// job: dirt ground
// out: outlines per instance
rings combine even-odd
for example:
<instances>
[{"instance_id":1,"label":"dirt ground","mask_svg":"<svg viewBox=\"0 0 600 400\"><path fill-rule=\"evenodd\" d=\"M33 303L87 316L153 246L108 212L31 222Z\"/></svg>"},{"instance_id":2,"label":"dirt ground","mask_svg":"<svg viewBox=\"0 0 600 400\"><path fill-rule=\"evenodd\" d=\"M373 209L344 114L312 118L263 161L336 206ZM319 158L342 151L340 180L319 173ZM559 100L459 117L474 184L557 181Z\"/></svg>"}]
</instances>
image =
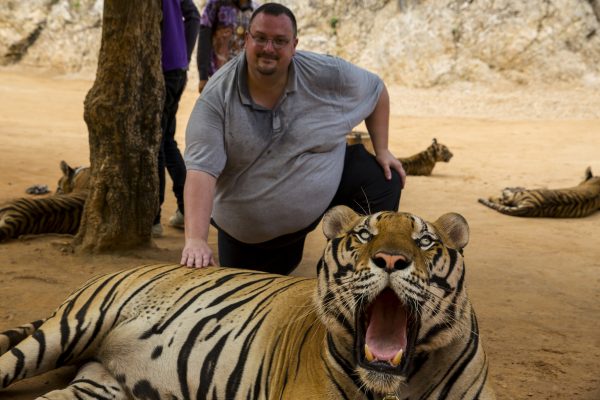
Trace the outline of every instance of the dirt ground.
<instances>
[{"instance_id":1,"label":"dirt ground","mask_svg":"<svg viewBox=\"0 0 600 400\"><path fill-rule=\"evenodd\" d=\"M542 88L481 88L467 83L443 89L418 90L390 87L392 105L390 148L399 156L409 156L426 148L434 137L449 147L455 156L448 164L438 164L431 177L409 177L399 208L432 220L449 210L463 214L470 223L471 239L465 251L468 271L467 286L479 318L482 339L490 360L491 377L499 399L600 399L600 212L584 219L523 219L501 215L477 203L477 198L497 194L506 186L562 188L578 184L587 165L600 174L600 90L564 87ZM58 164L62 159L73 165L89 165L87 133L83 118L83 99L93 81L82 76L56 76L48 72L5 69L0 70L0 201L25 195L25 189L32 184L49 184L53 190L60 174ZM0 244L0 331L49 315L68 293L93 275L151 262L178 262L183 242L183 231L165 226L165 236L156 240L154 249L125 255L83 256L64 251L69 238L49 236L16 240ZM60 385L70 378L72 371L67 369L34 378L0 393L1 400L30 399ZM303 262L294 274L312 277L324 242L319 228L309 237ZM184 94L180 108L178 138L182 149L184 128L196 97L193 81ZM165 220L176 210L173 196L168 194L163 213ZM210 243L215 244L213 231Z\"/></svg>"}]
</instances>

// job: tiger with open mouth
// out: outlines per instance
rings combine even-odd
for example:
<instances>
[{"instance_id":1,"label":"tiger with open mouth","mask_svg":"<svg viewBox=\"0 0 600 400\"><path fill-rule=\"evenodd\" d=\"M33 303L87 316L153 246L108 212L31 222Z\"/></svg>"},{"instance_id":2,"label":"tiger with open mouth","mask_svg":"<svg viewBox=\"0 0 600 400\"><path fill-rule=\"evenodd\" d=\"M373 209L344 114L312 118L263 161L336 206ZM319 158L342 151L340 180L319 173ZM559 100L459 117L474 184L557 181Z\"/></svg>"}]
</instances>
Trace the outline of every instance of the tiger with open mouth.
<instances>
[{"instance_id":1,"label":"tiger with open mouth","mask_svg":"<svg viewBox=\"0 0 600 400\"><path fill-rule=\"evenodd\" d=\"M494 399L488 380L488 365L478 332L477 320L465 289L465 270L462 251L468 242L469 230L465 219L456 213L445 214L432 224L409 213L383 212L363 217L343 205L330 210L323 218L323 229L328 241L317 269L317 279L276 275L247 270L215 267L192 269L174 265L153 265L131 269L92 279L69 297L44 323L34 323L0 334L0 388L66 364L83 364L70 386L44 395L44 399L300 399Z\"/></svg>"}]
</instances>

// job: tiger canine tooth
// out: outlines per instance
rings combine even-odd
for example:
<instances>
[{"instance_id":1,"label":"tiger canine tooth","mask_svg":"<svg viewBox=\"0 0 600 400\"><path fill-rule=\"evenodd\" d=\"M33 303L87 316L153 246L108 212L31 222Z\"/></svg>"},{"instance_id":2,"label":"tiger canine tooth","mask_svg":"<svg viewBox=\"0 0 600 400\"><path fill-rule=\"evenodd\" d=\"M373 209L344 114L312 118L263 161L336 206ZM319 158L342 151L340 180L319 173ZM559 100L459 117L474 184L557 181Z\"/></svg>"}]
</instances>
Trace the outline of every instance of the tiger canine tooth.
<instances>
[{"instance_id":1,"label":"tiger canine tooth","mask_svg":"<svg viewBox=\"0 0 600 400\"><path fill-rule=\"evenodd\" d=\"M403 350L401 348L396 355L389 361L392 366L395 367L399 365L402 359L403 354Z\"/></svg>"},{"instance_id":2,"label":"tiger canine tooth","mask_svg":"<svg viewBox=\"0 0 600 400\"><path fill-rule=\"evenodd\" d=\"M365 356L367 360L367 361L372 362L375 358L371 351L370 350L367 344L365 344L364 348L365 352Z\"/></svg>"}]
</instances>

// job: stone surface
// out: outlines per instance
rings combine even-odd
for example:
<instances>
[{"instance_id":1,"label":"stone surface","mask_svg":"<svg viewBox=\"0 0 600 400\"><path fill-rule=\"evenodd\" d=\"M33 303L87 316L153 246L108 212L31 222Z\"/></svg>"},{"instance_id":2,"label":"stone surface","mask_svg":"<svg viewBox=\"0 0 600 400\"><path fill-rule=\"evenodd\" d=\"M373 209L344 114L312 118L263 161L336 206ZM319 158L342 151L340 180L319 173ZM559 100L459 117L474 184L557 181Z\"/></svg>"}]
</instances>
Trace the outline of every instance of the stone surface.
<instances>
[{"instance_id":1,"label":"stone surface","mask_svg":"<svg viewBox=\"0 0 600 400\"><path fill-rule=\"evenodd\" d=\"M280 0L295 12L299 26L300 48L337 55L376 72L389 82L410 87L428 87L460 81L487 83L507 82L520 84L568 82L600 86L600 2L596 0L290 0ZM4 0L0 15L0 62L5 65L19 63L56 69L68 72L93 71L96 65L101 33L102 0ZM192 64L191 79L197 74Z\"/></svg>"},{"instance_id":2,"label":"stone surface","mask_svg":"<svg viewBox=\"0 0 600 400\"><path fill-rule=\"evenodd\" d=\"M3 6L0 11L0 63L4 65L19 63L29 66L47 67L67 72L86 70L94 70L96 67L101 35L101 24L103 0L30 0L26 1L12 0L3 0Z\"/></svg>"}]
</instances>

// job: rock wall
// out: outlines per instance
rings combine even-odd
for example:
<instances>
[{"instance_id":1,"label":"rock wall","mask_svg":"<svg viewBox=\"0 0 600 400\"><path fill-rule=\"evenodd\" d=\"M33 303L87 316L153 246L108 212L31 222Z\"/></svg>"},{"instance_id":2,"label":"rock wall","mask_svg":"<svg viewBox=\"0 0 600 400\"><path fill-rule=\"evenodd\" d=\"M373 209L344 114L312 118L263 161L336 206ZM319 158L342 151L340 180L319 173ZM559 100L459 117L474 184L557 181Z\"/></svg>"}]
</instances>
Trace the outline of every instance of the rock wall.
<instances>
[{"instance_id":1,"label":"rock wall","mask_svg":"<svg viewBox=\"0 0 600 400\"><path fill-rule=\"evenodd\" d=\"M380 74L386 81L412 87L428 87L460 81L489 83L503 81L527 84L565 82L600 85L600 1L595 0L280 0L295 12L299 26L300 48L338 55ZM0 11L0 61L3 65L16 64L49 67L68 72L95 69L101 34L102 0L2 0L6 5Z\"/></svg>"},{"instance_id":2,"label":"rock wall","mask_svg":"<svg viewBox=\"0 0 600 400\"><path fill-rule=\"evenodd\" d=\"M488 82L503 79L524 83L535 82L573 81L598 82L600 70L600 4L596 1L574 0L388 0L292 0L284 2L296 10L305 47L339 55L378 72L388 80L409 86L427 87L459 80Z\"/></svg>"},{"instance_id":3,"label":"rock wall","mask_svg":"<svg viewBox=\"0 0 600 400\"><path fill-rule=\"evenodd\" d=\"M24 65L46 67L68 72L95 69L100 46L103 0L2 0L3 5L0 9L0 64L5 65L20 63Z\"/></svg>"}]
</instances>

